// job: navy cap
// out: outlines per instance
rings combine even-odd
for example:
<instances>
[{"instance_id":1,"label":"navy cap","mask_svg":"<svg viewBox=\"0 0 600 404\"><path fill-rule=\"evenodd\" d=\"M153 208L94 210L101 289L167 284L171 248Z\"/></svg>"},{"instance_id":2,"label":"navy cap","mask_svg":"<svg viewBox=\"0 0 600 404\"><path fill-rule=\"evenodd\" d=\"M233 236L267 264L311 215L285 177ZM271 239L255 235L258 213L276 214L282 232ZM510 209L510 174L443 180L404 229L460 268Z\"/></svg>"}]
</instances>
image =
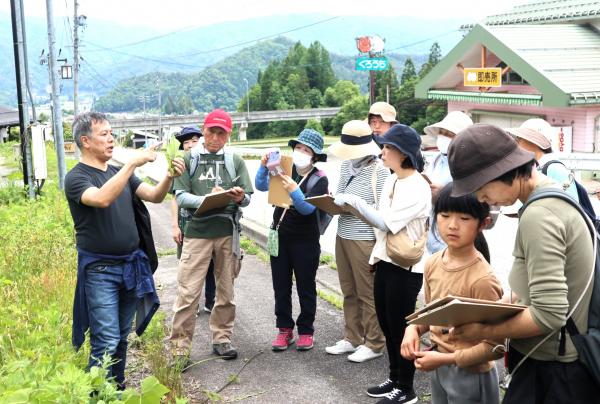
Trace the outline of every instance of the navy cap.
<instances>
[{"instance_id":1,"label":"navy cap","mask_svg":"<svg viewBox=\"0 0 600 404\"><path fill-rule=\"evenodd\" d=\"M181 143L179 150L183 150L183 143L187 140L191 139L194 136L202 137L202 132L198 127L194 126L189 126L191 127L184 127L179 133L175 134L175 138Z\"/></svg>"}]
</instances>

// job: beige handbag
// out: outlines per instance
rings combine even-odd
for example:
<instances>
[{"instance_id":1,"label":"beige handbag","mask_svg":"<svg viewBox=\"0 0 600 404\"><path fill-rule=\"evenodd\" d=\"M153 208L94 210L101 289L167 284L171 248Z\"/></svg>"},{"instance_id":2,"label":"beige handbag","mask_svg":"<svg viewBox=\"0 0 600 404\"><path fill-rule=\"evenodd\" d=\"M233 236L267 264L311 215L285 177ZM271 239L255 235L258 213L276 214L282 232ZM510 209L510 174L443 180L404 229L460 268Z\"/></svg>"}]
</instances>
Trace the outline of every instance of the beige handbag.
<instances>
[{"instance_id":1,"label":"beige handbag","mask_svg":"<svg viewBox=\"0 0 600 404\"><path fill-rule=\"evenodd\" d=\"M386 252L389 258L396 264L407 269L419 262L424 253L426 243L429 230L429 221L427 219L426 228L421 238L414 242L408 235L406 226L394 235L391 231L387 233L386 248ZM395 182L390 197L390 205L392 202L396 183Z\"/></svg>"}]
</instances>

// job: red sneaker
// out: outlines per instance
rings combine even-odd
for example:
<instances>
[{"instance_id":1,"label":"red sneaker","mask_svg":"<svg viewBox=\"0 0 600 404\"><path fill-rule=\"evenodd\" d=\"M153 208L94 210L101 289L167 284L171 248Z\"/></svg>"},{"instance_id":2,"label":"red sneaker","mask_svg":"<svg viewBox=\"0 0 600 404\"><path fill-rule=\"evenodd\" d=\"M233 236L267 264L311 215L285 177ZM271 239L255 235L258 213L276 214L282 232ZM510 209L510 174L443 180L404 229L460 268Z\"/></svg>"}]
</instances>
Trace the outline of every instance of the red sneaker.
<instances>
[{"instance_id":1,"label":"red sneaker","mask_svg":"<svg viewBox=\"0 0 600 404\"><path fill-rule=\"evenodd\" d=\"M314 345L313 335L305 334L301 335L299 335L299 337L298 341L296 345L297 350L302 351L304 351L312 349Z\"/></svg>"},{"instance_id":2,"label":"red sneaker","mask_svg":"<svg viewBox=\"0 0 600 404\"><path fill-rule=\"evenodd\" d=\"M282 351L287 349L290 345L294 343L294 337L292 328L279 328L279 332L275 338L272 343L272 351Z\"/></svg>"}]
</instances>

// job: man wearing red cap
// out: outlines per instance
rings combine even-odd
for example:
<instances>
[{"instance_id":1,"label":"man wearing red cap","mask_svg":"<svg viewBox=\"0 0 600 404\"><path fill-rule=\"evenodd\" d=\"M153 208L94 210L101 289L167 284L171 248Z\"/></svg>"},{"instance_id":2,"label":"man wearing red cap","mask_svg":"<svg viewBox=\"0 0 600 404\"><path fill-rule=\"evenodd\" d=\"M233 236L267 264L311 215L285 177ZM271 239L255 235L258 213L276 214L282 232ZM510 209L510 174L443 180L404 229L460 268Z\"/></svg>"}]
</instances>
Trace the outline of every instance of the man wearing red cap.
<instances>
[{"instance_id":1,"label":"man wearing red cap","mask_svg":"<svg viewBox=\"0 0 600 404\"><path fill-rule=\"evenodd\" d=\"M224 148L232 132L232 119L224 110L216 109L205 117L203 128L204 142L199 144L188 154L184 157L186 169L182 175L174 184L174 190L179 207L186 209L190 216L185 229L182 251L178 271L178 292L174 308L172 331L170 339L176 364L183 369L190 363L189 356L196 318L196 309L211 259L214 259L214 272L217 285L216 302L210 317L210 327L213 337L213 353L228 359L237 358L237 351L231 346L231 336L235 319L234 280L239 271L241 255L239 243L239 219L241 215L240 207L248 206L253 189L243 158ZM202 203L206 195L227 189L232 201L225 207L211 210L198 216L193 214Z\"/></svg>"}]
</instances>

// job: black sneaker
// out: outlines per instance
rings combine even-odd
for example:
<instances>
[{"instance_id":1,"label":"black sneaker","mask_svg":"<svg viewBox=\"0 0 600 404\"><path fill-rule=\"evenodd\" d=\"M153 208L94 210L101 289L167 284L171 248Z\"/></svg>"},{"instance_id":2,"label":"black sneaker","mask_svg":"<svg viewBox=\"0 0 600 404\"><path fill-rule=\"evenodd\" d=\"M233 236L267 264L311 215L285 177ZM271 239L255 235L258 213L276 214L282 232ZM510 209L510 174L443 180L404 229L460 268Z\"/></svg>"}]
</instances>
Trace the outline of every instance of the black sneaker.
<instances>
[{"instance_id":1,"label":"black sneaker","mask_svg":"<svg viewBox=\"0 0 600 404\"><path fill-rule=\"evenodd\" d=\"M211 313L215 303L214 299L213 301L206 301L204 306L203 309L205 312L210 313Z\"/></svg>"},{"instance_id":2,"label":"black sneaker","mask_svg":"<svg viewBox=\"0 0 600 404\"><path fill-rule=\"evenodd\" d=\"M417 403L418 399L413 389L407 390L402 390L398 388L393 388L393 390L376 403L379 404L399 403L406 404L412 404Z\"/></svg>"},{"instance_id":3,"label":"black sneaker","mask_svg":"<svg viewBox=\"0 0 600 404\"><path fill-rule=\"evenodd\" d=\"M223 358L224 359L229 360L237 358L238 354L237 350L234 348L232 346L229 342L225 342L227 343L223 343L213 344L213 353Z\"/></svg>"},{"instance_id":4,"label":"black sneaker","mask_svg":"<svg viewBox=\"0 0 600 404\"><path fill-rule=\"evenodd\" d=\"M371 397L383 397L392 391L397 385L392 380L388 378L387 380L380 384L376 386L368 388L367 390L367 394Z\"/></svg>"}]
</instances>

